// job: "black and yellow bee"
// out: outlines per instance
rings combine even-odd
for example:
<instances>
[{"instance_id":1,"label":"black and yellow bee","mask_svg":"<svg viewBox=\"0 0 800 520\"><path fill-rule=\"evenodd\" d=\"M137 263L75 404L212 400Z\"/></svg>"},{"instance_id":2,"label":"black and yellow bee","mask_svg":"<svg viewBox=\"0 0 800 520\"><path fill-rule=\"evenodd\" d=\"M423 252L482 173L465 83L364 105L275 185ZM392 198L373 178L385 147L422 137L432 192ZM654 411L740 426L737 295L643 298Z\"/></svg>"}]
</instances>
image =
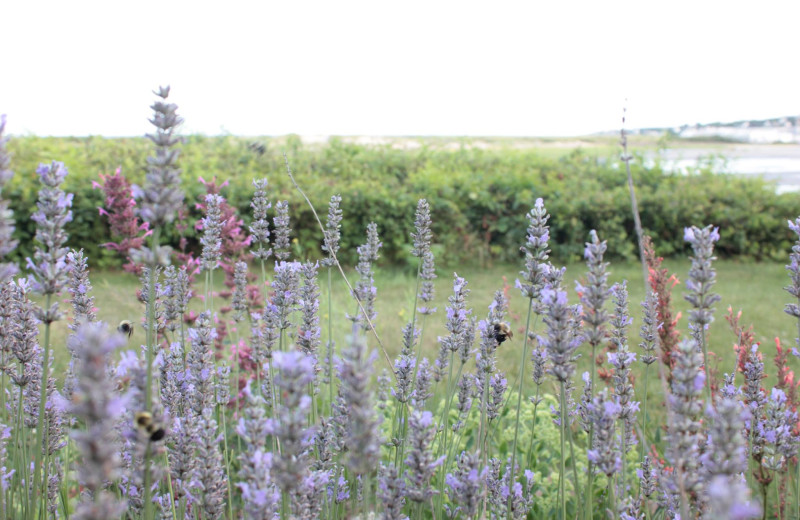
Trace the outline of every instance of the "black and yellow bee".
<instances>
[{"instance_id":1,"label":"black and yellow bee","mask_svg":"<svg viewBox=\"0 0 800 520\"><path fill-rule=\"evenodd\" d=\"M148 433L151 442L156 442L162 440L166 435L166 430L155 422L154 421L151 413L146 411L141 411L135 413L135 421L136 425Z\"/></svg>"},{"instance_id":2,"label":"black and yellow bee","mask_svg":"<svg viewBox=\"0 0 800 520\"><path fill-rule=\"evenodd\" d=\"M117 327L117 331L128 336L129 339L132 336L134 328L133 323L128 320L122 320Z\"/></svg>"},{"instance_id":3,"label":"black and yellow bee","mask_svg":"<svg viewBox=\"0 0 800 520\"><path fill-rule=\"evenodd\" d=\"M513 332L508 324L504 322L498 322L493 324L492 329L492 335L496 340L499 345L508 339L513 338Z\"/></svg>"}]
</instances>

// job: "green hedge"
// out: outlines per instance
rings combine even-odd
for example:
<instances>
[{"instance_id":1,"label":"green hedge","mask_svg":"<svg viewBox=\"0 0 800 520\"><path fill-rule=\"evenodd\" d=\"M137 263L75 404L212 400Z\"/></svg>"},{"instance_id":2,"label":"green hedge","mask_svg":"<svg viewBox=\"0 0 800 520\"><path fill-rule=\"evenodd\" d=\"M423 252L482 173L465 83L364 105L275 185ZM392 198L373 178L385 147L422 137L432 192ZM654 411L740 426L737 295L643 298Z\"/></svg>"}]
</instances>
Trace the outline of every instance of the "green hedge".
<instances>
[{"instance_id":1,"label":"green hedge","mask_svg":"<svg viewBox=\"0 0 800 520\"><path fill-rule=\"evenodd\" d=\"M343 252L351 256L362 241L367 222L376 220L384 243L383 260L401 264L408 260L409 238L417 199L427 197L433 210L435 242L440 263L454 264L465 261L516 260L527 229L526 213L540 196L551 214L552 253L559 261L577 260L591 228L610 243L607 250L618 257L635 258L636 246L624 166L617 159L590 156L578 150L558 159L544 157L532 149L481 149L465 147L454 151L426 147L403 151L386 146L358 146L334 139L326 146L304 147L296 137L281 140L188 136L180 160L191 217L200 217L193 205L205 191L198 177L230 181L223 194L249 224L252 179L267 176L271 186L270 200L289 199L293 228L301 255L319 256L320 234L310 210L286 178L283 154L285 150L297 179L324 219L330 196L339 192L343 199ZM690 175L664 173L657 165L647 170L636 160L632 164L644 229L655 238L657 250L665 255L683 254L687 249L682 239L684 226L712 224L720 226L719 256L759 259L784 259L793 241L785 222L800 215L800 201L796 194L776 194L773 186L758 180L703 171ZM145 138L64 138L19 137L9 142L15 178L2 195L10 199L17 218L18 258L31 255L34 226L29 217L35 208L38 186L35 170L38 163L62 160L70 170L65 189L74 193L74 220L69 229L71 247L84 247L96 265L118 265L114 254L98 246L110 240L105 219L97 216L103 195L90 182L120 166L133 183L143 183L147 156L153 148ZM255 141L265 146L262 154L250 145ZM166 233L176 245L177 234Z\"/></svg>"}]
</instances>

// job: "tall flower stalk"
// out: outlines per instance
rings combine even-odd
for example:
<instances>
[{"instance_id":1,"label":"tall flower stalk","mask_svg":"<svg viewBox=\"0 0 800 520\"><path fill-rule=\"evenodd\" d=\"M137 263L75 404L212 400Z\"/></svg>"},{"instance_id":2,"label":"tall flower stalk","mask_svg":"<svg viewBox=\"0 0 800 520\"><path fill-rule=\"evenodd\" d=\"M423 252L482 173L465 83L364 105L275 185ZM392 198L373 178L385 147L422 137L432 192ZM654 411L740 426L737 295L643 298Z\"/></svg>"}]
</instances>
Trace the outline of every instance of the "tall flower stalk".
<instances>
[{"instance_id":1,"label":"tall flower stalk","mask_svg":"<svg viewBox=\"0 0 800 520\"><path fill-rule=\"evenodd\" d=\"M117 450L118 441L114 427L124 410L123 398L116 394L115 386L108 376L107 369L111 354L124 343L123 336L106 332L104 324L86 322L80 325L69 341L76 360L77 382L70 412L83 421L85 429L73 432L73 437L83 457L83 462L79 467L79 480L86 491L77 507L73 518L88 520L101 520L119 518L126 506L107 490L108 483L116 479L121 466Z\"/></svg>"},{"instance_id":2,"label":"tall flower stalk","mask_svg":"<svg viewBox=\"0 0 800 520\"><path fill-rule=\"evenodd\" d=\"M333 403L335 388L333 360L335 349L335 343L333 339L332 324L333 315L332 296L332 269L337 263L336 253L338 253L341 230L342 212L340 208L341 196L335 195L330 198L326 227L324 231L324 242L321 249L327 254L320 262L323 267L327 267L327 283L328 289L327 293L328 325L326 351L326 367L325 374L329 387L329 404Z\"/></svg>"},{"instance_id":3,"label":"tall flower stalk","mask_svg":"<svg viewBox=\"0 0 800 520\"><path fill-rule=\"evenodd\" d=\"M180 151L174 146L180 142L180 137L174 135L177 128L183 121L177 114L177 105L166 102L170 91L169 86L160 88L155 93L159 99L151 107L154 112L150 121L156 129L155 133L146 135L156 146L155 155L148 158L148 171L146 175L139 215L153 231L149 248L145 247L131 253L132 261L150 266L147 301L146 358L146 376L144 402L144 410L151 411L153 398L153 364L157 341L155 327L155 278L156 266L169 264L170 249L159 245L161 228L173 221L183 202L184 195L180 187L180 170L177 166L177 161ZM153 517L153 507L149 485L150 469L150 451L148 449L144 467L145 475L144 499L145 517L148 520Z\"/></svg>"},{"instance_id":4,"label":"tall flower stalk","mask_svg":"<svg viewBox=\"0 0 800 520\"><path fill-rule=\"evenodd\" d=\"M587 281L586 286L577 284L576 290L581 296L581 302L583 307L582 317L588 341L591 347L590 397L591 402L596 384L596 362L597 349L605 340L607 335L606 324L609 318L608 314L604 307L610 295L607 281L608 277L607 268L609 264L603 261L607 246L605 241L600 241L596 232L593 229L590 233L590 242L586 243L584 254L588 270L586 275ZM587 475L587 483L584 498L586 506L586 518L592 518L593 475L592 464L590 460ZM593 446L594 430L593 423L590 423L589 438L589 445Z\"/></svg>"},{"instance_id":5,"label":"tall flower stalk","mask_svg":"<svg viewBox=\"0 0 800 520\"><path fill-rule=\"evenodd\" d=\"M799 355L798 349L800 349L800 216L793 222L788 220L788 227L797 237L795 242L792 247L792 251L789 256L790 263L785 266L789 274L792 283L784 288L788 293L796 299L796 303L790 303L785 305L784 312L796 319L797 323L797 336L795 340L797 346L793 351L795 355ZM797 515L800 519L800 454L798 454L798 460L796 478L796 485Z\"/></svg>"},{"instance_id":6,"label":"tall flower stalk","mask_svg":"<svg viewBox=\"0 0 800 520\"><path fill-rule=\"evenodd\" d=\"M565 291L557 291L547 288L542 291L542 302L547 309L544 319L547 329L547 336L539 336L539 343L545 347L552 362L550 372L560 384L560 408L561 412L560 427L560 439L561 443L560 458L560 481L559 485L561 517L566 520L565 480L566 482L565 462L566 426L569 421L566 394L566 385L575 371L574 354L580 343L580 338L576 338L572 330L573 309L568 306L567 295Z\"/></svg>"},{"instance_id":7,"label":"tall flower stalk","mask_svg":"<svg viewBox=\"0 0 800 520\"><path fill-rule=\"evenodd\" d=\"M720 239L718 229L708 225L702 229L693 226L684 230L684 240L690 243L695 254L691 259L692 263L686 285L689 292L684 298L695 308L690 313L690 327L693 336L700 346L703 353L704 369L706 373L706 401L711 404L711 379L709 375L707 340L705 331L713 319L714 304L720 300L720 295L710 292L716 280L716 273L712 267L714 243Z\"/></svg>"},{"instance_id":8,"label":"tall flower stalk","mask_svg":"<svg viewBox=\"0 0 800 520\"><path fill-rule=\"evenodd\" d=\"M549 234L549 227L547 223L550 217L545 208L543 199L539 198L527 216L529 223L526 242L520 249L525 255L525 270L520 272L523 281L517 280L516 285L521 291L523 297L529 298L518 380L517 399L514 436L511 454L511 464L508 472L509 478L513 478L517 473L515 465L516 461L521 407L522 401L525 367L528 355L528 342L531 331L531 318L534 307L538 302L546 282L545 276L548 269L547 261L551 252L548 248ZM512 515L513 496L509 494L508 503L508 514ZM531 429L531 442L533 442L533 435L535 427L535 413L534 423ZM512 482L508 481L507 485L511 488Z\"/></svg>"},{"instance_id":9,"label":"tall flower stalk","mask_svg":"<svg viewBox=\"0 0 800 520\"><path fill-rule=\"evenodd\" d=\"M657 361L657 347L659 339L658 332L659 326L657 310L658 301L656 293L649 290L645 300L642 304L643 312L643 323L640 329L640 336L642 340L640 346L644 352L640 359L645 365L643 400L643 417L642 428L641 459L644 460L645 456L645 447L647 443L647 428L648 420L647 409L648 387L648 380L650 365Z\"/></svg>"},{"instance_id":10,"label":"tall flower stalk","mask_svg":"<svg viewBox=\"0 0 800 520\"><path fill-rule=\"evenodd\" d=\"M62 163L54 162L50 166L42 164L37 170L43 187L39 192L38 210L31 218L37 225L35 240L38 244L35 249L33 260L27 259L28 268L32 271L34 291L45 296L45 306L37 311L37 317L45 326L44 352L42 364L38 417L44 421L48 389L49 372L51 324L63 317L58 307L58 302L52 303L53 297L59 294L68 282L68 270L66 262L67 249L65 245L67 240L65 225L72 220L72 194L66 194L60 187L67 175L67 170ZM48 443L46 437L48 427L37 427L34 474L34 499L38 498L42 488L48 481L47 475L49 466L46 447Z\"/></svg>"}]
</instances>

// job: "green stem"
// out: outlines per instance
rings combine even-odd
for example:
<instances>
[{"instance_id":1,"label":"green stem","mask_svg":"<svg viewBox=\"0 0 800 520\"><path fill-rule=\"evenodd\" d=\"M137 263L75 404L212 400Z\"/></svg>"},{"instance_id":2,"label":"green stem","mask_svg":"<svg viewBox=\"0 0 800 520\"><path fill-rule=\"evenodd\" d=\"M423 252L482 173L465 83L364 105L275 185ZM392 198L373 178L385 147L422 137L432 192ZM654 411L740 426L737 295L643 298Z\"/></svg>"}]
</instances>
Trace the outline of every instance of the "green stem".
<instances>
[{"instance_id":1,"label":"green stem","mask_svg":"<svg viewBox=\"0 0 800 520\"><path fill-rule=\"evenodd\" d=\"M593 519L593 465L591 461L588 461L587 468L587 481L584 499L585 513L585 518L589 520ZM590 359L591 371L591 392L590 399L594 398L595 387L596 357L596 344L592 342L592 354ZM593 446L594 426L590 424L588 446Z\"/></svg>"},{"instance_id":2,"label":"green stem","mask_svg":"<svg viewBox=\"0 0 800 520\"><path fill-rule=\"evenodd\" d=\"M35 457L34 472L34 504L39 505L42 482L40 475L43 471L43 445L44 433L47 428L47 423L45 416L47 389L49 374L50 334L50 321L45 322L45 341L43 358L42 363L42 376L40 385L40 398L38 414L39 422L36 433ZM46 299L44 310L48 313L51 306L52 294L48 293ZM47 464L46 455L44 458L44 464Z\"/></svg>"},{"instance_id":3,"label":"green stem","mask_svg":"<svg viewBox=\"0 0 800 520\"><path fill-rule=\"evenodd\" d=\"M154 314L155 304L155 271L157 266L154 262L150 267L148 277L148 296L146 310L147 329L146 334L146 381L144 407L145 411L152 411L153 363L157 339L155 335L155 318ZM144 504L144 519L149 520L154 518L153 506L151 498L150 482L151 478L150 466L151 448L148 442L143 462L144 480L143 498ZM156 257L159 244L160 232L160 227L156 226L153 232L150 249L152 254Z\"/></svg>"},{"instance_id":4,"label":"green stem","mask_svg":"<svg viewBox=\"0 0 800 520\"><path fill-rule=\"evenodd\" d=\"M540 385L537 385L536 390L534 405L534 409L531 430L530 440L526 466L530 467L532 463L535 435L535 429L537 417L537 412L539 401L540 389Z\"/></svg>"},{"instance_id":5,"label":"green stem","mask_svg":"<svg viewBox=\"0 0 800 520\"><path fill-rule=\"evenodd\" d=\"M565 384L562 380L560 383L560 405L561 409L560 424L560 441L561 445L560 460L560 473L559 490L560 498L561 520L567 520L566 511L565 488L565 449L566 423L567 413L565 395Z\"/></svg>"},{"instance_id":6,"label":"green stem","mask_svg":"<svg viewBox=\"0 0 800 520\"><path fill-rule=\"evenodd\" d=\"M333 311L332 304L332 267L328 266L328 292L327 296L328 302L328 362L329 388L329 404L331 416L333 414L334 392L335 383L333 363L334 346L332 332L332 315Z\"/></svg>"},{"instance_id":7,"label":"green stem","mask_svg":"<svg viewBox=\"0 0 800 520\"><path fill-rule=\"evenodd\" d=\"M645 454L647 441L646 428L648 419L647 414L647 388L649 369L650 365L648 363L645 368L644 385L643 408L643 416L642 437L641 456L640 458L643 462Z\"/></svg>"},{"instance_id":8,"label":"green stem","mask_svg":"<svg viewBox=\"0 0 800 520\"><path fill-rule=\"evenodd\" d=\"M232 476L230 466L230 461L227 437L228 439L227 430L227 423L224 406L221 406L222 414L223 440L224 456L226 467L227 477L228 507L229 519L233 520L233 508L232 481Z\"/></svg>"},{"instance_id":9,"label":"green stem","mask_svg":"<svg viewBox=\"0 0 800 520\"><path fill-rule=\"evenodd\" d=\"M532 298L529 302L529 306L527 314L525 333L523 344L522 358L520 365L519 378L518 395L516 411L515 427L514 438L512 446L510 471L509 476L508 488L512 489L513 483L516 479L516 465L515 467L519 428L524 376L525 363L527 359L528 339L528 334L533 306ZM511 517L513 496L510 494L507 502L508 516Z\"/></svg>"},{"instance_id":10,"label":"green stem","mask_svg":"<svg viewBox=\"0 0 800 520\"><path fill-rule=\"evenodd\" d=\"M711 379L709 370L708 359L708 355L706 341L705 332L701 324L700 337L703 355L706 387L706 397L708 405L712 405Z\"/></svg>"}]
</instances>

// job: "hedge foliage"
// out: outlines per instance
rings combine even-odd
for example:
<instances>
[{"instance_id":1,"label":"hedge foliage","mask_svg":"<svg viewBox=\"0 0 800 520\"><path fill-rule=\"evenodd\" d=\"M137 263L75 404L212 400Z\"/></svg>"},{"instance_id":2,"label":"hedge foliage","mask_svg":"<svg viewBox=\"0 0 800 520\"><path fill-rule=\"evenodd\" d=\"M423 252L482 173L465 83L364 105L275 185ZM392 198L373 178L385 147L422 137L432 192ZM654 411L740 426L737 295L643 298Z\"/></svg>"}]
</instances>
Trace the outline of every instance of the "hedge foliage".
<instances>
[{"instance_id":1,"label":"hedge foliage","mask_svg":"<svg viewBox=\"0 0 800 520\"><path fill-rule=\"evenodd\" d=\"M300 244L318 243L322 239L311 211L285 175L284 150L298 181L324 220L330 195L341 194L344 213L342 250L352 252L362 242L366 223L376 218L383 243L384 262L405 263L417 199L427 198L432 207L437 257L441 264L517 260L527 227L526 215L537 197L543 197L551 214L552 255L562 262L582 257L582 245L592 228L608 241L608 251L625 258L635 258L637 250L624 165L615 158L594 157L578 149L560 158L544 157L534 149L482 149L464 146L456 150L427 147L400 150L387 146L359 146L334 138L326 146L304 146L296 136L281 140L194 136L186 137L180 161L190 218L201 216L193 204L205 193L198 177L230 182L223 194L249 224L252 179L267 176L271 186L271 200L289 199L293 230ZM656 238L660 255L684 254L683 228L691 224L719 226L722 237L716 250L720 257L745 257L753 259L783 259L793 243L785 222L800 215L800 202L796 194L776 194L773 186L757 179L715 174L704 169L688 174L665 173L659 166L644 168L640 159L631 162L645 231ZM101 173L112 173L118 166L132 182L142 184L151 145L145 138L64 138L16 137L9 142L15 178L3 195L10 199L17 219L18 259L31 255L35 228L31 218L39 187L35 171L38 162L64 161L70 172L64 188L74 193L74 221L69 228L71 247L83 247L94 263L103 266L120 264L115 254L98 246L111 240L105 219L97 216L103 193L91 186ZM179 235L173 230L167 237L176 245ZM298 251L304 256L318 256L320 251Z\"/></svg>"}]
</instances>

